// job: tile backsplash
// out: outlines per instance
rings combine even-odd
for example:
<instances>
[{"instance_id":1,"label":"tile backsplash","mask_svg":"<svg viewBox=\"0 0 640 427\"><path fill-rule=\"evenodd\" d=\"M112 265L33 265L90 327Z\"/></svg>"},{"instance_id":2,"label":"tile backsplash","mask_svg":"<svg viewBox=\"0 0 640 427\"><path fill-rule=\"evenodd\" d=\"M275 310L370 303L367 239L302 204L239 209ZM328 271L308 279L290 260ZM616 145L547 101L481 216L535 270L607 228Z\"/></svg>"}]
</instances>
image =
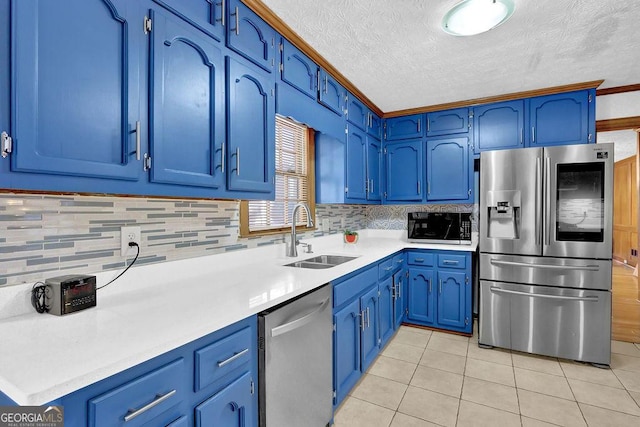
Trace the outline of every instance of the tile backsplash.
<instances>
[{"instance_id":1,"label":"tile backsplash","mask_svg":"<svg viewBox=\"0 0 640 427\"><path fill-rule=\"evenodd\" d=\"M126 259L120 255L120 226L137 225L141 227L141 253L137 263L156 263L257 247L282 242L283 234L248 238L239 237L239 201L156 199L128 197L0 193L0 285L32 283L47 277L75 273L94 273L98 271L124 268ZM385 229L405 229L407 211L448 210L474 211L474 205L412 205L390 206L340 205L316 205L316 220L320 226L316 232L302 233L301 238L318 236L335 233L345 228L354 229L372 228Z\"/></svg>"}]
</instances>

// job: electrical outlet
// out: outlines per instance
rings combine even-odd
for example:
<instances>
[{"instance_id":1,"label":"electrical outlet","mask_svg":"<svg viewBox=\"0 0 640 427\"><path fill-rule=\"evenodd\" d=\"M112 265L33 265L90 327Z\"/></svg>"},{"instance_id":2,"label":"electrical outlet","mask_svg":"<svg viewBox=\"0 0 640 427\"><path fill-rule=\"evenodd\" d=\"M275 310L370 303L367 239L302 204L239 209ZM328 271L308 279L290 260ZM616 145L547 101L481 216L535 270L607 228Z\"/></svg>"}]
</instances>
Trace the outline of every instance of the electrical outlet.
<instances>
[{"instance_id":1,"label":"electrical outlet","mask_svg":"<svg viewBox=\"0 0 640 427\"><path fill-rule=\"evenodd\" d=\"M331 222L328 218L324 218L323 220L322 218L322 231L325 232L330 232L331 228Z\"/></svg>"},{"instance_id":2,"label":"electrical outlet","mask_svg":"<svg viewBox=\"0 0 640 427\"><path fill-rule=\"evenodd\" d=\"M340 221L341 221L341 228L344 229L345 227L345 219L343 216Z\"/></svg>"},{"instance_id":3,"label":"electrical outlet","mask_svg":"<svg viewBox=\"0 0 640 427\"><path fill-rule=\"evenodd\" d=\"M134 242L140 245L141 243L141 230L140 226L122 226L121 229L121 256L126 256L131 250L134 254L135 252L134 248L130 247L129 244L130 242Z\"/></svg>"}]
</instances>

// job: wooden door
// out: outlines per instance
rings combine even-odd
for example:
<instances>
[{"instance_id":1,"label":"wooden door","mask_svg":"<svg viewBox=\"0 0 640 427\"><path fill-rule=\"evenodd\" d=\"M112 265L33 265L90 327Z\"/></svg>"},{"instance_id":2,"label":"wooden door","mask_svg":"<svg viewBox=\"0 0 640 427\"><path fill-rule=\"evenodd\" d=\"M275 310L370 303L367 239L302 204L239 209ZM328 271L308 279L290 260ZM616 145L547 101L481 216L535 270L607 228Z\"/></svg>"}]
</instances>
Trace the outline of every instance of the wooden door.
<instances>
[{"instance_id":1,"label":"wooden door","mask_svg":"<svg viewBox=\"0 0 640 427\"><path fill-rule=\"evenodd\" d=\"M638 237L637 233L638 227L638 198L636 158L633 156L616 162L614 168L614 209L613 216L614 220L613 229L613 258L633 266L637 265L637 252L632 252L637 250Z\"/></svg>"}]
</instances>

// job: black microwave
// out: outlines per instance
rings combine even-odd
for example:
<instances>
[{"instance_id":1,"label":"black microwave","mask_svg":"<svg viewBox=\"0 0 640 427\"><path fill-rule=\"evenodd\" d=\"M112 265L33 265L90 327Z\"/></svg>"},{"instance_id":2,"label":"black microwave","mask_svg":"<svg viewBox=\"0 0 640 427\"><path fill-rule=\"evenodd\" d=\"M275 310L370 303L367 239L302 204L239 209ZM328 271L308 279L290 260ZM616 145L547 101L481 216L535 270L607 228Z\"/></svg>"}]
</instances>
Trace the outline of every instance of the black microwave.
<instances>
[{"instance_id":1,"label":"black microwave","mask_svg":"<svg viewBox=\"0 0 640 427\"><path fill-rule=\"evenodd\" d=\"M433 212L413 212L408 214L408 240L412 242L425 243L471 244L471 213Z\"/></svg>"}]
</instances>

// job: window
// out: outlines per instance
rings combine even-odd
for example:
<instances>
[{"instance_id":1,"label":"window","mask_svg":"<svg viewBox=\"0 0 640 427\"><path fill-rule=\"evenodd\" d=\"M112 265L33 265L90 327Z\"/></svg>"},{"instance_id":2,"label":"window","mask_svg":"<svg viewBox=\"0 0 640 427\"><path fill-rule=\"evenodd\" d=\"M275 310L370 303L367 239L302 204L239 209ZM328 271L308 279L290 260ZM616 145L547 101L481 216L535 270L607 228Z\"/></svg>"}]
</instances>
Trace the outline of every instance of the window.
<instances>
[{"instance_id":1,"label":"window","mask_svg":"<svg viewBox=\"0 0 640 427\"><path fill-rule=\"evenodd\" d=\"M313 130L286 118L276 116L275 179L275 201L242 201L240 207L240 236L247 236L263 234L271 234L288 231L291 227L291 217L294 206L300 202L305 202L309 207L312 215L312 219L315 224L314 154ZM307 230L307 215L303 209L298 209L295 227L299 230Z\"/></svg>"}]
</instances>

